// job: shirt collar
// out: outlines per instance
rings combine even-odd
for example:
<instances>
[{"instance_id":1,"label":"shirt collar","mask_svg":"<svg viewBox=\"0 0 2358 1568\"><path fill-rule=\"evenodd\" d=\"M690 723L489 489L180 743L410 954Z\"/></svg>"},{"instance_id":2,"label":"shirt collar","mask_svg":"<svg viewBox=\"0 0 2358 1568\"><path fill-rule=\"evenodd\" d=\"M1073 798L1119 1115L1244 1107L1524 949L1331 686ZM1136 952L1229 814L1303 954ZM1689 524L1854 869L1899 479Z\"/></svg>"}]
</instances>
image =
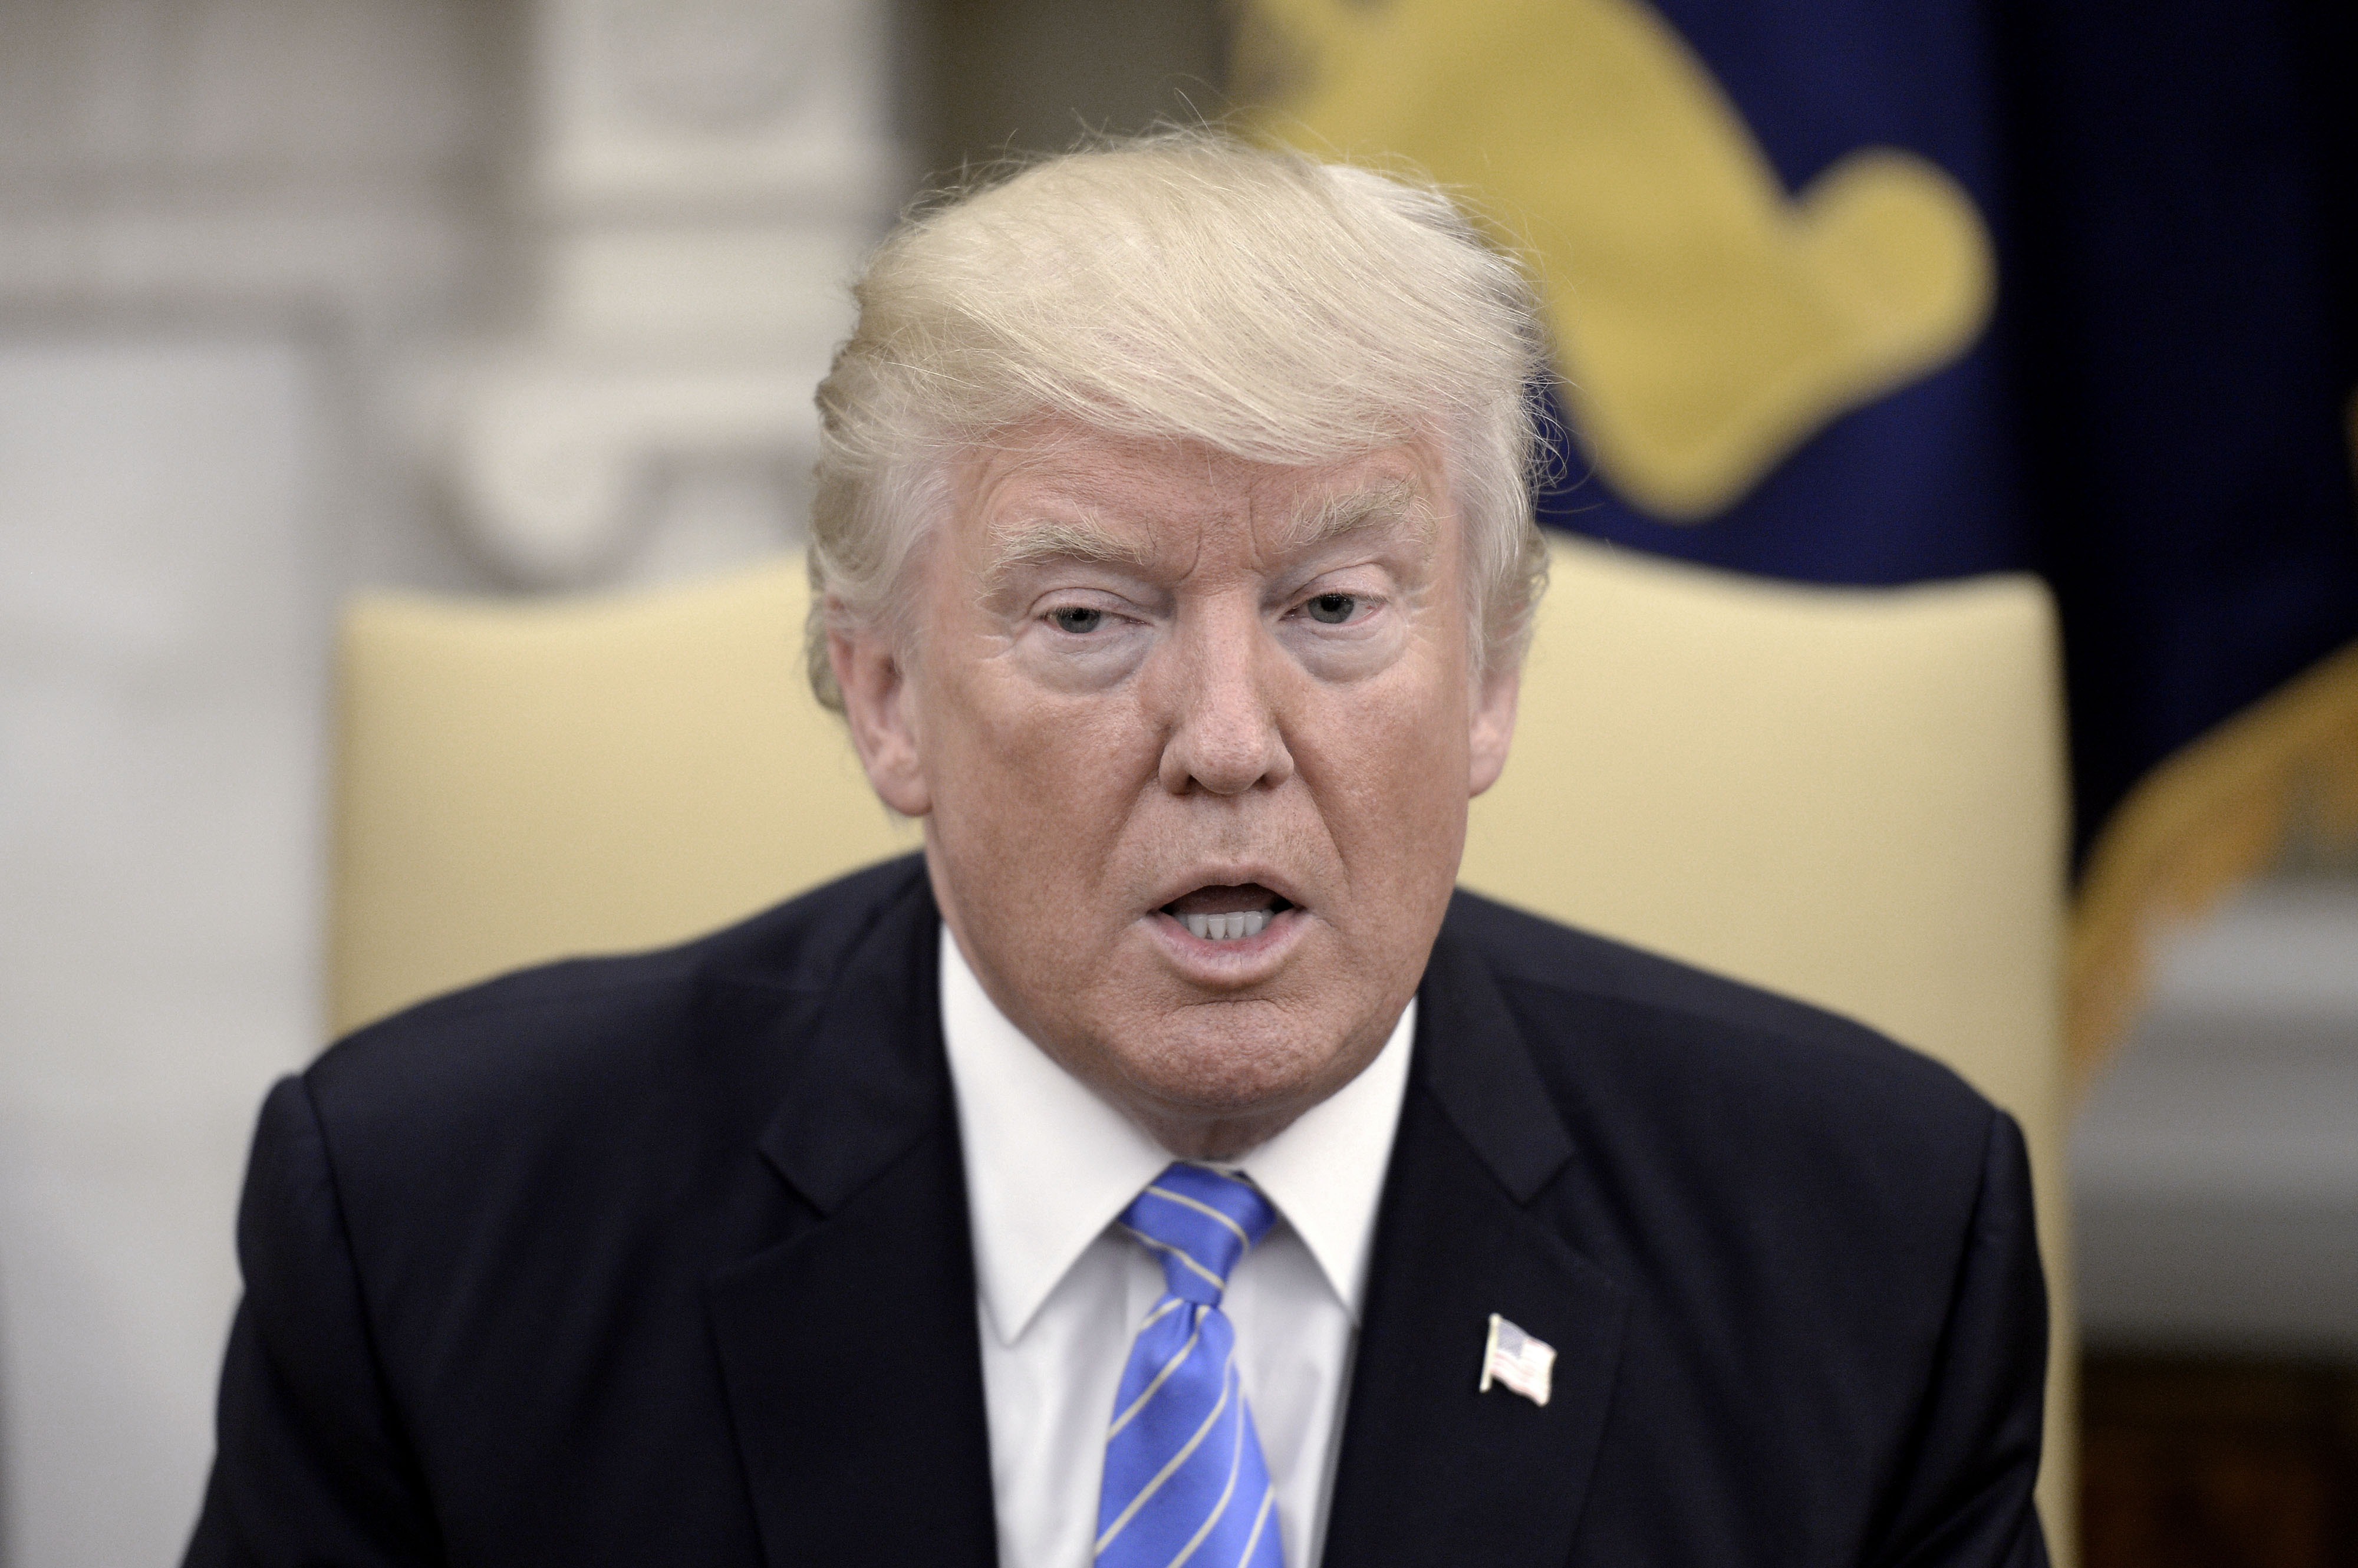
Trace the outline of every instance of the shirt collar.
<instances>
[{"instance_id":1,"label":"shirt collar","mask_svg":"<svg viewBox=\"0 0 2358 1568\"><path fill-rule=\"evenodd\" d=\"M940 992L945 1036L958 1108L979 1282L994 1333L1008 1345L1022 1336L1046 1298L1087 1247L1173 1159L1153 1139L1057 1065L1007 1019L985 992L945 925L940 937ZM1376 1209L1405 1089L1416 1007L1412 999L1376 1058L1352 1081L1238 1163L1305 1243L1336 1296L1358 1321Z\"/></svg>"}]
</instances>

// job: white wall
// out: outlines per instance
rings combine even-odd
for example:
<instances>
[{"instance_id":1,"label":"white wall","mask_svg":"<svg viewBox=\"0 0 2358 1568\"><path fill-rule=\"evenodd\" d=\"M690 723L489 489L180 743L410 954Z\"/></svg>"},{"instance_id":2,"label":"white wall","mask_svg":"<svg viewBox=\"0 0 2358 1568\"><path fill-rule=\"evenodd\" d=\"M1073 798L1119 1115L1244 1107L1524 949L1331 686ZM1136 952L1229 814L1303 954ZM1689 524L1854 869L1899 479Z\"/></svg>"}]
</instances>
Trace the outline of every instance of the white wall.
<instances>
[{"instance_id":1,"label":"white wall","mask_svg":"<svg viewBox=\"0 0 2358 1568\"><path fill-rule=\"evenodd\" d=\"M238 1285L228 1238L243 1144L262 1089L310 1054L315 1033L320 608L312 530L317 373L301 346L282 337L138 334L0 341L0 1413L13 1563L135 1563L168 1553L192 1517L210 1443L211 1372Z\"/></svg>"}]
</instances>

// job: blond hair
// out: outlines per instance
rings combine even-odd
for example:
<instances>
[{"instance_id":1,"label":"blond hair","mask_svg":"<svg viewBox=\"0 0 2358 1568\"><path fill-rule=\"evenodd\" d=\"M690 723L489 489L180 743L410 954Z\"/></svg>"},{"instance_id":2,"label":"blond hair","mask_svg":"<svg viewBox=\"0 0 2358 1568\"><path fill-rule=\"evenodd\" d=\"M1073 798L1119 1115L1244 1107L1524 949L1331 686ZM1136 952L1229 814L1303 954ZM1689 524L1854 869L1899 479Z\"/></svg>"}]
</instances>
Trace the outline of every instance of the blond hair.
<instances>
[{"instance_id":1,"label":"blond hair","mask_svg":"<svg viewBox=\"0 0 2358 1568\"><path fill-rule=\"evenodd\" d=\"M1415 439L1441 451L1466 535L1476 668L1520 660L1546 566L1530 501L1538 443L1531 393L1544 367L1529 278L1439 189L1367 169L1254 146L1223 132L1190 129L1108 144L1045 159L918 207L881 246L855 287L859 321L817 395L823 429L808 556L814 605L806 640L809 679L823 704L842 708L827 652L827 632L880 626L910 633L897 589L927 531L949 506L949 460L1013 426L1057 416L1112 436L1193 440L1252 461L1306 467Z\"/></svg>"}]
</instances>

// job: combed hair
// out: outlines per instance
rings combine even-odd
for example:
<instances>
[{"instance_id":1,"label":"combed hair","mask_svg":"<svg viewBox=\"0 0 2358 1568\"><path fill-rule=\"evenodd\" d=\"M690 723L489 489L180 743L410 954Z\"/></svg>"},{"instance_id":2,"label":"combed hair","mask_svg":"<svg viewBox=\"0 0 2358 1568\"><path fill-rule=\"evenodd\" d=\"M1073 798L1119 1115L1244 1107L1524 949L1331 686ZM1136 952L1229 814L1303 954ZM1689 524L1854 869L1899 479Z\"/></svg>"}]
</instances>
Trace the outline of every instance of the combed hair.
<instances>
[{"instance_id":1,"label":"combed hair","mask_svg":"<svg viewBox=\"0 0 2358 1568\"><path fill-rule=\"evenodd\" d=\"M823 704L843 707L827 655L827 632L881 626L902 639L913 633L898 589L925 535L949 506L954 460L1015 427L1053 415L1109 435L1195 441L1246 460L1293 467L1325 463L1414 439L1439 449L1465 525L1477 669L1520 660L1546 568L1530 497L1538 444L1531 390L1542 372L1535 300L1526 274L1437 189L1198 129L1163 133L1064 153L919 205L882 245L855 287L858 323L817 392L822 431L808 557L814 605L806 635L809 680Z\"/></svg>"}]
</instances>

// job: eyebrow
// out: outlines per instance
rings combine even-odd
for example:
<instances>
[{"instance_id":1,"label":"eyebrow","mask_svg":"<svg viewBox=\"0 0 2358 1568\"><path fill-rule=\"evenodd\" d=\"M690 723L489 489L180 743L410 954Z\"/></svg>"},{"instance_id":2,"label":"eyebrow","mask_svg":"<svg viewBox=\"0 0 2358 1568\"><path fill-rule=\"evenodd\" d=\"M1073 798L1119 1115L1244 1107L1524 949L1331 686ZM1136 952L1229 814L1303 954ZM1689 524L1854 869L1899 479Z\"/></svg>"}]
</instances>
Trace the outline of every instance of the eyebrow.
<instances>
[{"instance_id":1,"label":"eyebrow","mask_svg":"<svg viewBox=\"0 0 2358 1568\"><path fill-rule=\"evenodd\" d=\"M1094 523L1041 519L998 531L985 580L996 583L1019 568L1048 561L1075 561L1145 569L1152 565L1152 553L1146 545L1127 540Z\"/></svg>"},{"instance_id":2,"label":"eyebrow","mask_svg":"<svg viewBox=\"0 0 2358 1568\"><path fill-rule=\"evenodd\" d=\"M1407 523L1421 542L1430 548L1437 534L1433 512L1408 480L1400 479L1327 499L1320 507L1302 517L1286 533L1286 543L1295 550L1307 550L1352 534Z\"/></svg>"},{"instance_id":3,"label":"eyebrow","mask_svg":"<svg viewBox=\"0 0 2358 1568\"><path fill-rule=\"evenodd\" d=\"M1128 539L1091 521L1043 520L1022 523L995 532L992 557L984 577L994 585L1020 568L1049 561L1090 563L1147 570L1154 560L1150 546ZM1406 523L1428 548L1435 537L1436 526L1430 508L1409 481L1398 480L1327 498L1320 506L1299 516L1283 530L1282 543L1293 551L1306 551L1350 535Z\"/></svg>"}]
</instances>

